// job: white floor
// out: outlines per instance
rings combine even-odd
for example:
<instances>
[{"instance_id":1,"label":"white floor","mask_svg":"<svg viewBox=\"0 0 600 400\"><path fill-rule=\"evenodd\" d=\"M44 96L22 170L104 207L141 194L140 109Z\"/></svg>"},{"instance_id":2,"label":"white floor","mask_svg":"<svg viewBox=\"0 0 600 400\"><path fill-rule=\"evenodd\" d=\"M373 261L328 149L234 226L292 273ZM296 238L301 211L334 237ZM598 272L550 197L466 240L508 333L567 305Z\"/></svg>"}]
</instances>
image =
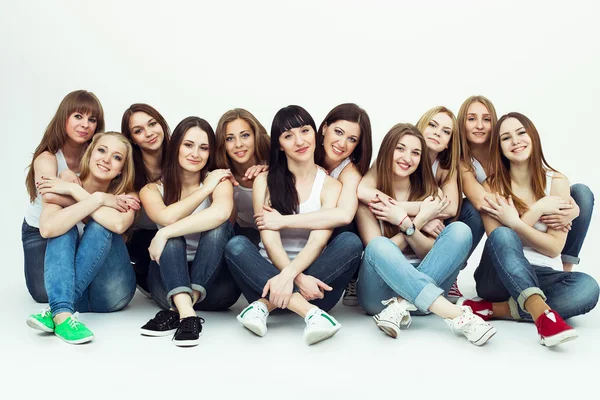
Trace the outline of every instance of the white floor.
<instances>
[{"instance_id":1,"label":"white floor","mask_svg":"<svg viewBox=\"0 0 600 400\"><path fill-rule=\"evenodd\" d=\"M112 314L83 314L81 318L97 335L93 343L77 346L68 345L52 335L38 333L25 325L25 317L41 308L27 294L20 271L15 268L4 291L4 305L10 299L11 306L5 308L4 320L8 323L3 331L0 346L5 391L45 392L44 399L78 396L104 397L110 395L123 398L141 393L150 398L170 396L225 398L323 398L385 394L390 398L402 398L408 395L444 396L462 398L503 398L507 394L530 393L537 396L544 394L554 398L583 393L594 387L600 350L596 342L600 334L600 313L597 309L587 315L569 320L579 331L579 339L550 350L538 344L533 324L504 321L494 321L498 334L482 348L471 345L462 337L453 335L442 320L434 316L414 317L412 326L395 341L377 329L373 321L357 308L344 307L340 302L332 312L344 327L335 337L310 348L302 342L303 321L293 314L270 316L267 336L259 338L240 326L234 317L246 304L243 298L227 313L202 313L206 321L200 346L189 349L176 348L169 338L149 338L140 336L137 329L158 311L153 302L138 292L131 303L124 311ZM593 248L599 229L591 229L580 269L600 278L594 261L599 253ZM474 295L473 268L472 262L460 277L460 285L466 295ZM20 258L19 249L10 252L16 262Z\"/></svg>"}]
</instances>

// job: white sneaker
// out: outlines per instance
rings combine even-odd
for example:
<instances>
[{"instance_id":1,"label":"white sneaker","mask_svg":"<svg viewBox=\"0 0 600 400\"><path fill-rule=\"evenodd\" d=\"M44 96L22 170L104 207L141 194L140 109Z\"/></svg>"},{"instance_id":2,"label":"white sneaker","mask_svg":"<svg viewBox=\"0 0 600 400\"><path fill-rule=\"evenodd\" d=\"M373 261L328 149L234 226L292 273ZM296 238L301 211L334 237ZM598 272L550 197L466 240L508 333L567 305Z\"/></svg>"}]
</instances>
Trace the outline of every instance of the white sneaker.
<instances>
[{"instance_id":1,"label":"white sneaker","mask_svg":"<svg viewBox=\"0 0 600 400\"><path fill-rule=\"evenodd\" d=\"M453 331L462 333L470 342L478 346L485 344L496 332L496 329L477 315L473 314L471 308L467 306L459 306L463 311L461 315L453 319L443 319Z\"/></svg>"},{"instance_id":2,"label":"white sneaker","mask_svg":"<svg viewBox=\"0 0 600 400\"><path fill-rule=\"evenodd\" d=\"M401 327L408 328L411 323L410 311L416 311L417 309L413 304L404 299L399 302L396 297L382 301L382 305L388 306L378 314L373 316L374 321L379 328L388 335L396 339L399 334Z\"/></svg>"},{"instance_id":3,"label":"white sneaker","mask_svg":"<svg viewBox=\"0 0 600 400\"><path fill-rule=\"evenodd\" d=\"M262 303L256 300L247 307L235 318L245 327L257 335L263 337L267 332L267 318L269 314L267 307Z\"/></svg>"},{"instance_id":4,"label":"white sneaker","mask_svg":"<svg viewBox=\"0 0 600 400\"><path fill-rule=\"evenodd\" d=\"M356 306L359 304L358 301L356 287L357 283L356 279L352 279L348 283L343 296L343 300L342 301L345 306Z\"/></svg>"},{"instance_id":5,"label":"white sneaker","mask_svg":"<svg viewBox=\"0 0 600 400\"><path fill-rule=\"evenodd\" d=\"M311 345L331 337L337 333L341 327L341 325L337 320L327 313L319 308L315 307L308 312L305 318L306 326L304 332L304 339L307 344Z\"/></svg>"}]
</instances>

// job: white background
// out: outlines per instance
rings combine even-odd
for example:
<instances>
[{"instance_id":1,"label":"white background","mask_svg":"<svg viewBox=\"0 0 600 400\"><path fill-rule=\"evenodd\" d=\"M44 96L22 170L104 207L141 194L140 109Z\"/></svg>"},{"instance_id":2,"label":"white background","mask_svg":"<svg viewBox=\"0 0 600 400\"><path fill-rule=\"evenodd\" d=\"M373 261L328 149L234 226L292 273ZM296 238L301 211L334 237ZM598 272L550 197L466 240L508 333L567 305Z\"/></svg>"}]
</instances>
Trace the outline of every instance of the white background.
<instances>
[{"instance_id":1,"label":"white background","mask_svg":"<svg viewBox=\"0 0 600 400\"><path fill-rule=\"evenodd\" d=\"M600 127L598 123L600 54L597 1L512 1L492 2L470 1L270 1L208 2L176 1L0 1L0 7L0 120L2 124L1 166L4 173L0 243L3 263L0 290L4 307L0 347L1 391L20 397L116 396L229 398L239 394L249 398L300 398L386 396L493 397L507 393L561 398L592 388L598 365L599 311L572 320L581 338L553 351L537 344L534 325L494 321L499 333L482 349L448 333L442 321L433 317L414 318L412 328L395 341L385 336L359 310L338 306L333 313L345 326L335 338L309 349L301 343L302 321L290 315L271 317L269 334L261 340L244 331L234 320L244 302L240 301L230 313L208 314L202 345L190 350L177 349L167 340L141 339L136 330L157 311L152 302L137 295L126 311L112 315L83 315L98 338L87 346L69 346L54 338L34 334L24 323L27 315L40 309L29 297L24 284L20 229L27 198L23 179L32 154L63 96L75 89L93 90L104 106L107 130L119 130L122 111L135 101L155 105L172 127L189 114L206 118L214 127L223 111L240 106L253 112L269 130L275 111L289 104L300 104L312 113L317 125L329 110L341 102L355 102L369 111L376 148L389 128L401 120L414 123L426 109L443 104L456 112L464 98L479 93L493 100L499 115L516 110L530 117L541 133L546 159L574 182L585 182L600 196L600 181L597 176ZM597 245L600 236L596 211L578 269L600 278ZM474 296L473 272L478 252L460 278L462 291Z\"/></svg>"}]
</instances>

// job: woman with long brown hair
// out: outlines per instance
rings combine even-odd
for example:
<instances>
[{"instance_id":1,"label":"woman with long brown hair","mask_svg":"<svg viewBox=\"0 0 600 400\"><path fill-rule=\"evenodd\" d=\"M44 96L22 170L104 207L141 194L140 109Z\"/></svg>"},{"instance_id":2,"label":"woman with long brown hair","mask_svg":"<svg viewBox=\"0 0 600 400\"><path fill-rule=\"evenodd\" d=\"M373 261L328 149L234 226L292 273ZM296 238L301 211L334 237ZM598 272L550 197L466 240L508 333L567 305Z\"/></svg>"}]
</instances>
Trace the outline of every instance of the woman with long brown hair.
<instances>
[{"instance_id":1,"label":"woman with long brown hair","mask_svg":"<svg viewBox=\"0 0 600 400\"><path fill-rule=\"evenodd\" d=\"M149 247L151 261L149 270L148 283L152 297L163 310L141 328L141 334L149 336L162 336L173 335L173 343L178 346L196 346L199 342L203 319L196 315L196 310L225 310L236 302L240 293L224 263L223 256L224 247L233 234L229 220L233 207L233 192L230 180L232 174L227 170L211 170L214 162L215 138L212 128L206 120L196 117L187 117L178 124L174 131L167 151L161 180L146 185L140 192L142 204L151 220L155 222L159 228Z\"/></svg>"},{"instance_id":2,"label":"woman with long brown hair","mask_svg":"<svg viewBox=\"0 0 600 400\"><path fill-rule=\"evenodd\" d=\"M563 272L560 254L565 244L567 233L562 229L557 229L542 222L542 216L558 212L563 204L569 201L569 182L567 178L549 166L544 156L539 135L533 123L524 115L512 112L501 117L491 134L490 168L494 171L482 185L488 194L484 199L487 204L481 206L483 220L488 237L480 264L475 273L477 292L484 300L479 301L467 300L463 302L479 314L492 318L505 318L535 322L541 344L549 347L577 338L577 333L563 319L589 312L597 303L600 289L597 282L590 276L579 272Z\"/></svg>"},{"instance_id":3,"label":"woman with long brown hair","mask_svg":"<svg viewBox=\"0 0 600 400\"><path fill-rule=\"evenodd\" d=\"M133 147L133 160L135 168L135 189L138 193L146 184L159 180L163 169L170 137L170 129L164 117L152 106L142 103L134 103L123 114L121 122L121 131L129 140ZM148 216L143 207L138 214L133 226L133 231L127 242L127 247L136 276L137 288L147 296L150 296L147 279L150 260L148 248L157 230L156 225Z\"/></svg>"},{"instance_id":4,"label":"woman with long brown hair","mask_svg":"<svg viewBox=\"0 0 600 400\"><path fill-rule=\"evenodd\" d=\"M64 207L44 201L40 219L40 235L48 239L44 263L44 277L50 308L30 316L27 321L30 327L47 332L53 332L67 343L76 344L88 342L95 336L78 318L76 312L113 312L124 308L133 297L135 289L135 277L131 267L122 235L133 222L135 209L129 208L125 213L117 210L115 196L121 194L137 197L133 190L133 166L131 145L122 134L115 132L97 133L82 157L80 171L81 185L56 178L43 176L36 187L42 196L50 193L71 198L75 203Z\"/></svg>"},{"instance_id":5,"label":"woman with long brown hair","mask_svg":"<svg viewBox=\"0 0 600 400\"><path fill-rule=\"evenodd\" d=\"M379 328L393 338L397 338L402 328L409 328L411 321L410 311L431 312L442 317L451 328L460 332L475 345L483 345L496 333L495 329L473 313L469 307L459 307L449 302L444 296L444 288L450 286L466 258L471 245L471 233L469 228L461 222L451 223L434 239L421 232L422 227L443 210L448 199L440 199L441 192L436 185L429 162L428 149L424 137L412 124L397 124L387 133L382 142L377 159L377 171L390 171L389 174L378 173L377 186L379 201L361 205L357 214L358 226L363 242L366 246L358 281L358 298L361 306L374 320ZM416 216L411 218L401 204L407 202L418 201L422 203Z\"/></svg>"}]
</instances>

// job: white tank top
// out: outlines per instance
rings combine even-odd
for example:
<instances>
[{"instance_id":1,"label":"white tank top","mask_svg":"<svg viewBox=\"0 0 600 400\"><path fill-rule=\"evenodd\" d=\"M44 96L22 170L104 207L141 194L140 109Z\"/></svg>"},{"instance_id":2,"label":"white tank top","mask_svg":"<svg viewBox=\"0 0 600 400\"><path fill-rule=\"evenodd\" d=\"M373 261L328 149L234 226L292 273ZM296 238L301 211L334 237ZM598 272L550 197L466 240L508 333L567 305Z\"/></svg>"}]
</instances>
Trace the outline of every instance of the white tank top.
<instances>
[{"instance_id":1,"label":"white tank top","mask_svg":"<svg viewBox=\"0 0 600 400\"><path fill-rule=\"evenodd\" d=\"M481 184L486 180L487 176L485 171L481 163L476 159L472 157L471 162L473 166L474 167L476 180Z\"/></svg>"},{"instance_id":2,"label":"white tank top","mask_svg":"<svg viewBox=\"0 0 600 400\"><path fill-rule=\"evenodd\" d=\"M252 188L247 188L240 186L234 186L234 201L237 212L237 217L236 221L240 227L249 227L257 229L253 216L254 212L252 200Z\"/></svg>"},{"instance_id":3,"label":"white tank top","mask_svg":"<svg viewBox=\"0 0 600 400\"><path fill-rule=\"evenodd\" d=\"M433 163L432 166L432 170L434 179L437 183L437 172L439 165L439 160L436 158Z\"/></svg>"},{"instance_id":4,"label":"white tank top","mask_svg":"<svg viewBox=\"0 0 600 400\"><path fill-rule=\"evenodd\" d=\"M287 254L291 262L305 246L311 231L310 229L285 229L280 231L281 240L283 247ZM321 207L320 195L326 178L327 176L325 172L319 168L317 168L317 173L315 177L309 198L304 202L299 205L299 214L310 213L308 212L318 211ZM262 241L259 244L260 250L260 254L271 263Z\"/></svg>"},{"instance_id":5,"label":"white tank top","mask_svg":"<svg viewBox=\"0 0 600 400\"><path fill-rule=\"evenodd\" d=\"M41 214L42 208L42 199L39 192L34 202L28 204L25 219L28 225L32 227L39 228L39 219ZM57 162L57 177L65 170L69 169L65 158L62 152L62 150L58 150L55 155Z\"/></svg>"},{"instance_id":6,"label":"white tank top","mask_svg":"<svg viewBox=\"0 0 600 400\"><path fill-rule=\"evenodd\" d=\"M198 246L199 240L201 236L201 232L195 232L190 234L184 235L186 243L186 247L187 261L189 262L193 261ZM205 209L211 205L210 195L191 213L193 214ZM162 184L157 183L156 185L159 191L164 199L164 189ZM164 227L156 223L156 225L159 229Z\"/></svg>"},{"instance_id":7,"label":"white tank top","mask_svg":"<svg viewBox=\"0 0 600 400\"><path fill-rule=\"evenodd\" d=\"M531 265L550 267L559 270L563 270L561 255L553 258L547 256L528 246L524 246L523 249L524 255ZM553 171L546 171L546 177L547 181L545 191L545 195L550 195L553 175ZM541 232L547 232L548 228L546 224L538 220L532 227Z\"/></svg>"},{"instance_id":8,"label":"white tank top","mask_svg":"<svg viewBox=\"0 0 600 400\"><path fill-rule=\"evenodd\" d=\"M329 175L333 178L338 180L339 176L344 169L351 161L349 157L347 157L335 168L332 170L330 174Z\"/></svg>"}]
</instances>

